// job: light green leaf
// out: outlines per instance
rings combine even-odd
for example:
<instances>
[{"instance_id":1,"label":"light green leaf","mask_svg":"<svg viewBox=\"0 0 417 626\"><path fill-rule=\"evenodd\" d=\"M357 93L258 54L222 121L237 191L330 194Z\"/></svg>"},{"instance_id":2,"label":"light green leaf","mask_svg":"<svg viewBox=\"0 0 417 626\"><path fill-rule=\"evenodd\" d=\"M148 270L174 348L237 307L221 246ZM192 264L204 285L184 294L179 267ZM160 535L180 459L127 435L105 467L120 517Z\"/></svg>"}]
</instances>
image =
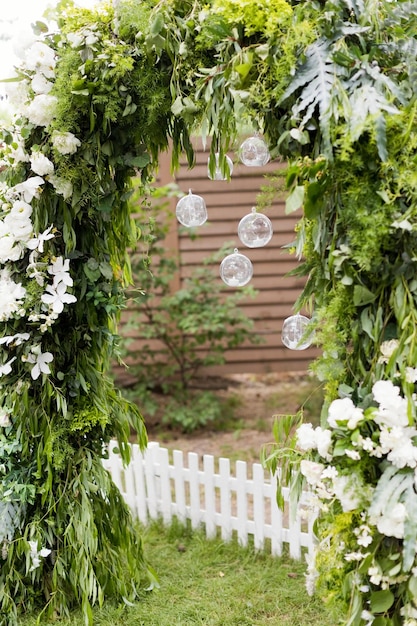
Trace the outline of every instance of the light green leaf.
<instances>
[{"instance_id":1,"label":"light green leaf","mask_svg":"<svg viewBox=\"0 0 417 626\"><path fill-rule=\"evenodd\" d=\"M286 201L286 205L285 212L287 215L292 213L296 211L301 208L303 204L305 191L304 186L298 185L294 187L294 188L287 198Z\"/></svg>"},{"instance_id":2,"label":"light green leaf","mask_svg":"<svg viewBox=\"0 0 417 626\"><path fill-rule=\"evenodd\" d=\"M371 303L375 301L376 295L367 288L361 285L355 285L354 290L353 298L353 302L355 306L363 306Z\"/></svg>"},{"instance_id":3,"label":"light green leaf","mask_svg":"<svg viewBox=\"0 0 417 626\"><path fill-rule=\"evenodd\" d=\"M373 613L383 613L389 610L393 604L395 599L394 594L389 590L382 590L373 592L370 597L370 608Z\"/></svg>"}]
</instances>

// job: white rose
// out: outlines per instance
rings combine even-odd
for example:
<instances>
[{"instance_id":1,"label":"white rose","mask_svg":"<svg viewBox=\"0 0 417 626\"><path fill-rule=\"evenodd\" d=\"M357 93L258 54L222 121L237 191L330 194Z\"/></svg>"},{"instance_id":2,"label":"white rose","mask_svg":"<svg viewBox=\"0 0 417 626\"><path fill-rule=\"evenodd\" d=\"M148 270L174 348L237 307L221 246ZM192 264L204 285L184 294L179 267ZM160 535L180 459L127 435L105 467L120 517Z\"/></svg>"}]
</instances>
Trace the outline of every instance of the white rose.
<instances>
[{"instance_id":1,"label":"white rose","mask_svg":"<svg viewBox=\"0 0 417 626\"><path fill-rule=\"evenodd\" d=\"M30 158L31 168L34 173L40 176L45 176L54 172L54 165L42 152L36 151L31 154Z\"/></svg>"},{"instance_id":2,"label":"white rose","mask_svg":"<svg viewBox=\"0 0 417 626\"><path fill-rule=\"evenodd\" d=\"M9 261L16 261L20 259L23 252L23 248L17 243L15 238L11 235L7 235L3 236L0 236L0 263L6 263Z\"/></svg>"},{"instance_id":3,"label":"white rose","mask_svg":"<svg viewBox=\"0 0 417 626\"><path fill-rule=\"evenodd\" d=\"M61 177L52 174L48 176L48 181L55 189L56 193L62 195L65 200L71 197L73 193L73 186L71 182Z\"/></svg>"},{"instance_id":4,"label":"white rose","mask_svg":"<svg viewBox=\"0 0 417 626\"><path fill-rule=\"evenodd\" d=\"M48 94L39 94L34 98L27 108L26 115L31 123L37 126L48 126L56 115L57 98Z\"/></svg>"},{"instance_id":5,"label":"white rose","mask_svg":"<svg viewBox=\"0 0 417 626\"><path fill-rule=\"evenodd\" d=\"M398 502L394 507L384 513L377 521L376 525L379 532L384 535L401 539L404 537L404 523L407 516L406 508L403 503Z\"/></svg>"},{"instance_id":6,"label":"white rose","mask_svg":"<svg viewBox=\"0 0 417 626\"><path fill-rule=\"evenodd\" d=\"M359 495L361 491L361 480L357 481L358 477L353 475L349 476L344 475L338 476L333 480L333 486L335 494L342 506L343 512L349 512L359 507L360 503L360 499Z\"/></svg>"},{"instance_id":7,"label":"white rose","mask_svg":"<svg viewBox=\"0 0 417 626\"><path fill-rule=\"evenodd\" d=\"M21 242L25 242L31 237L33 230L33 226L30 218L24 219L16 219L13 215L9 214L4 218L4 223L8 230L10 235L16 240L16 244Z\"/></svg>"},{"instance_id":8,"label":"white rose","mask_svg":"<svg viewBox=\"0 0 417 626\"><path fill-rule=\"evenodd\" d=\"M321 427L317 427L315 431L316 436L317 448L319 455L326 460L329 460L333 457L329 454L329 450L331 446L331 436L332 434L330 430L326 429L322 429Z\"/></svg>"},{"instance_id":9,"label":"white rose","mask_svg":"<svg viewBox=\"0 0 417 626\"><path fill-rule=\"evenodd\" d=\"M301 425L297 430L296 435L297 445L302 451L306 451L316 449L317 445L316 434L311 423L307 423Z\"/></svg>"},{"instance_id":10,"label":"white rose","mask_svg":"<svg viewBox=\"0 0 417 626\"><path fill-rule=\"evenodd\" d=\"M339 398L335 400L330 404L327 419L328 424L332 428L338 428L339 425L338 422L348 422L352 416L356 414L357 409L350 398Z\"/></svg>"},{"instance_id":11,"label":"white rose","mask_svg":"<svg viewBox=\"0 0 417 626\"><path fill-rule=\"evenodd\" d=\"M55 149L61 154L74 154L77 150L81 143L81 142L73 133L69 132L64 132L54 131L52 135L52 143Z\"/></svg>"},{"instance_id":12,"label":"white rose","mask_svg":"<svg viewBox=\"0 0 417 626\"><path fill-rule=\"evenodd\" d=\"M387 380L387 381L380 380L375 383L372 388L372 391L374 398L379 405L383 407L387 406L394 402L398 399L400 391L399 387L393 384L392 381Z\"/></svg>"},{"instance_id":13,"label":"white rose","mask_svg":"<svg viewBox=\"0 0 417 626\"><path fill-rule=\"evenodd\" d=\"M13 204L9 214L12 219L19 220L23 220L25 221L31 217L32 211L32 206L28 203L24 201L17 201L13 203Z\"/></svg>"},{"instance_id":14,"label":"white rose","mask_svg":"<svg viewBox=\"0 0 417 626\"><path fill-rule=\"evenodd\" d=\"M34 71L40 71L45 76L50 78L54 77L54 72L56 64L55 51L44 43L37 41L26 50L25 57L25 64L28 69Z\"/></svg>"},{"instance_id":15,"label":"white rose","mask_svg":"<svg viewBox=\"0 0 417 626\"><path fill-rule=\"evenodd\" d=\"M48 94L51 90L53 86L53 83L45 78L45 76L39 73L33 77L31 82L31 86L33 90L36 94Z\"/></svg>"},{"instance_id":16,"label":"white rose","mask_svg":"<svg viewBox=\"0 0 417 626\"><path fill-rule=\"evenodd\" d=\"M313 487L319 483L324 469L324 465L323 464L303 459L300 464L300 470L302 474L306 478L309 485L313 486Z\"/></svg>"}]
</instances>

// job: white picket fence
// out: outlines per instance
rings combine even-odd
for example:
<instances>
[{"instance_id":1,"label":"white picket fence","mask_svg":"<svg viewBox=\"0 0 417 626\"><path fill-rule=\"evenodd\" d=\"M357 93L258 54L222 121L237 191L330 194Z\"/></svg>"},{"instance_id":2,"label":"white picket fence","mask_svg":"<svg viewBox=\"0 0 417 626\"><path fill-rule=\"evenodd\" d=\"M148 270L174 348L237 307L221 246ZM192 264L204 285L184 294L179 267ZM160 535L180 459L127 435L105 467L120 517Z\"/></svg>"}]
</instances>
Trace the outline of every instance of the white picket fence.
<instances>
[{"instance_id":1,"label":"white picket fence","mask_svg":"<svg viewBox=\"0 0 417 626\"><path fill-rule=\"evenodd\" d=\"M206 536L213 539L219 527L221 538L229 542L235 535L242 546L247 545L249 536L253 536L253 544L256 550L267 549L274 555L282 555L283 544L288 544L290 557L300 560L304 547L310 554L314 547L313 518L306 520L298 512L295 517L288 514L288 504L282 513L276 503L276 480L274 476L267 474L261 464L252 464L250 468L245 461L236 461L233 475L230 460L226 458L215 459L212 455L203 455L201 462L198 454L189 451L185 464L183 451L175 450L171 453L171 463L169 450L151 442L143 454L136 443L132 445L132 458L128 467L124 468L119 455L113 451L117 444L111 443L109 457L104 463L134 515L145 524L160 517L168 525L175 515L182 523L189 519L193 528L205 527ZM289 490L284 488L284 498L288 503ZM301 508L307 497L304 493L300 503Z\"/></svg>"}]
</instances>

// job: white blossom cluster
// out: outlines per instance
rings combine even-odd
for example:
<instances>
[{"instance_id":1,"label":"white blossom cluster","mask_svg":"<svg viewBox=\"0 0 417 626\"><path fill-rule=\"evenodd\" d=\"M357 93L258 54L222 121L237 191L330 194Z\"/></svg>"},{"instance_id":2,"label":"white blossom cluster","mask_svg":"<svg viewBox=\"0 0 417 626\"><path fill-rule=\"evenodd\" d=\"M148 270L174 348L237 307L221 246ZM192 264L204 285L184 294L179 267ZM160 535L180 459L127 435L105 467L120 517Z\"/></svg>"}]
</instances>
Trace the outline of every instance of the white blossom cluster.
<instances>
[{"instance_id":1,"label":"white blossom cluster","mask_svg":"<svg viewBox=\"0 0 417 626\"><path fill-rule=\"evenodd\" d=\"M3 157L0 163L0 168L13 169L24 163L29 172L25 179L12 186L0 182L0 322L10 322L21 317L27 320L28 332L0 337L0 379L12 373L17 357L9 355L11 350L25 342L20 359L29 365L32 379L36 380L43 374L49 374L53 356L50 352L42 351L42 336L52 325L67 305L76 302L76 297L66 290L73 285L68 259L53 256L47 249L47 242L57 236L53 224L42 232L35 232L32 220L34 205L48 185L52 185L54 192L68 199L73 193L71 182L55 173L54 156L75 154L82 142L71 133L55 130L48 135L48 128L56 114L57 98L51 93L55 76L56 52L44 42L34 41L28 46L26 41L20 52L22 62L20 74L22 79L8 86L9 102L19 123L10 125L9 131L11 139L3 149ZM36 145L26 151L23 129L44 127L46 140L40 146ZM9 425L10 417L4 415L0 422L3 427ZM29 289L29 280L37 287ZM26 260L25 271L22 266L21 260ZM34 299L33 292L40 296Z\"/></svg>"},{"instance_id":2,"label":"white blossom cluster","mask_svg":"<svg viewBox=\"0 0 417 626\"><path fill-rule=\"evenodd\" d=\"M335 399L329 406L327 428L314 427L310 424L301 424L296 433L297 448L316 460L302 459L300 469L312 492L311 504L325 512L329 510L330 502L338 501L343 512L360 512L361 524L352 529L352 541L348 548L341 542L338 548L339 558L347 562L357 562L359 566L366 559L371 559L367 570L368 582L384 590L408 580L409 574L402 572L400 568L384 572L374 554L372 545L377 534L402 540L405 536L407 520L409 516L406 492L401 490L401 481L408 480L412 491L417 490L417 430L411 417L415 412L417 399L407 399L400 394L400 388L391 381L380 380L373 385L372 394L376 405L364 410L354 404L350 398ZM386 496L380 487L367 484L362 468L369 463L369 457L376 457L383 462L379 483L386 484ZM317 574L313 557L309 563L306 580L308 593L313 593ZM404 624L417 624L417 608L404 607ZM405 373L406 382L416 382L416 369L408 367ZM374 618L371 612L364 611L363 620L371 624ZM316 550L327 550L327 545L319 545ZM413 567L411 574L417 577L417 567ZM387 346L383 358L387 351L397 346ZM370 433L365 436L360 433Z\"/></svg>"},{"instance_id":3,"label":"white blossom cluster","mask_svg":"<svg viewBox=\"0 0 417 626\"><path fill-rule=\"evenodd\" d=\"M398 469L408 467L414 470L414 481L417 489L417 428L409 425L408 408L408 400L400 395L400 389L390 381L377 381L372 388L373 396L378 406L370 408L365 412L360 408L356 407L350 398L337 399L330 404L328 415L328 429L313 428L311 424L302 424L297 431L297 444L299 449L303 451L317 450L319 456L328 462L334 460L334 446L339 433L345 431L345 446L337 450L337 458L345 457L358 462L367 455L386 459ZM320 500L338 499L344 512L354 510L361 506L369 506L372 500L371 486L364 484L359 470L349 467L349 472L343 474L334 466L305 459L301 463L301 471ZM395 506L381 514L373 523L377 526L379 532L387 536L402 538L404 531L404 523L406 512L404 504L398 502ZM356 428L367 421L373 423L374 431L372 438L361 436Z\"/></svg>"}]
</instances>

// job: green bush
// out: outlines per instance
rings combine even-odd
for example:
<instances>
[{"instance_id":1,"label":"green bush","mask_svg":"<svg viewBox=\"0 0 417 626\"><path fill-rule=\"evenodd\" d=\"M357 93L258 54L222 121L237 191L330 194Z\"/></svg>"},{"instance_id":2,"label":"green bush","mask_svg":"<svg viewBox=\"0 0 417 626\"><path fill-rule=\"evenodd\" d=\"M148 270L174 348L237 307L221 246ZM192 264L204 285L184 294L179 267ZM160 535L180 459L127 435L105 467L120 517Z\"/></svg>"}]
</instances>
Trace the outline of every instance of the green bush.
<instances>
[{"instance_id":1,"label":"green bush","mask_svg":"<svg viewBox=\"0 0 417 626\"><path fill-rule=\"evenodd\" d=\"M136 380L135 389L139 402L149 414L156 411L156 403L152 401L152 392L162 393L171 397L163 421L189 431L217 418L220 414L220 409L213 394L205 394L196 401L196 393L193 386L202 368L223 364L227 350L241 346L244 342L259 343L261 338L253 332L253 321L247 317L239 306L242 299L256 296L256 292L250 285L232 294L226 293L227 288L218 276L217 265L229 250L226 245L216 253L205 259L201 266L194 270L179 290L173 292L171 286L173 277L179 269L180 260L168 252L165 240L174 216L165 203L160 203L161 196L177 192L172 186L155 191L153 203L141 204L138 219L142 229L142 241L132 255L131 260L136 289L132 294L135 307L123 331L125 338L122 345L122 356L133 362L128 368ZM144 341L138 353L128 351L132 340L127 337L132 332ZM190 230L190 237L196 235Z\"/></svg>"}]
</instances>

